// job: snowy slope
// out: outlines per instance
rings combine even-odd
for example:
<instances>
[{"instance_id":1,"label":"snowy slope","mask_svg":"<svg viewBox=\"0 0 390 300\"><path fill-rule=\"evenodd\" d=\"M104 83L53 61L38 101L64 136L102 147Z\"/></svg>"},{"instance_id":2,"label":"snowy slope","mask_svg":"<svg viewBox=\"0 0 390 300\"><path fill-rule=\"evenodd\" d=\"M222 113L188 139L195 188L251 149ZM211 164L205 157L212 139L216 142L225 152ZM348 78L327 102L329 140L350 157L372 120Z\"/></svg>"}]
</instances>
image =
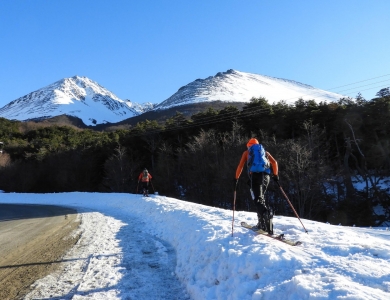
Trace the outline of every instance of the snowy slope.
<instances>
[{"instance_id":1,"label":"snowy slope","mask_svg":"<svg viewBox=\"0 0 390 300\"><path fill-rule=\"evenodd\" d=\"M226 72L220 72L205 79L198 79L182 87L173 95L158 105L150 103L139 104L126 100L122 100L106 89L88 78L77 76L60 80L50 85L15 100L0 109L0 117L19 120L44 119L64 114L81 118L86 125L93 125L105 123L116 123L154 109L166 109L181 105L220 100L228 102L249 102L252 97L265 97L270 103L284 100L291 105L299 99L333 102L339 100L343 96L294 81L231 70Z\"/></svg>"},{"instance_id":2,"label":"snowy slope","mask_svg":"<svg viewBox=\"0 0 390 300\"><path fill-rule=\"evenodd\" d=\"M110 122L115 123L139 114L143 112L143 106L132 102L129 100L123 101L102 86L86 77L74 76L74 77L62 79L50 85L15 100L6 105L0 109L0 116L9 119L24 120L48 118L60 115L65 114L77 117L83 120L86 125L92 125ZM145 104L147 106L152 104Z\"/></svg>"},{"instance_id":3,"label":"snowy slope","mask_svg":"<svg viewBox=\"0 0 390 300\"><path fill-rule=\"evenodd\" d=\"M253 97L264 97L271 103L284 100L291 105L300 98L307 100L315 99L318 102L324 101L331 102L337 101L344 96L316 88L311 86L294 81L255 74L242 72L230 69L226 72L220 72L205 79L198 79L182 87L173 95L155 107L155 109L167 109L175 106L201 102L215 101L218 100L232 102L248 102Z\"/></svg>"},{"instance_id":4,"label":"snowy slope","mask_svg":"<svg viewBox=\"0 0 390 300\"><path fill-rule=\"evenodd\" d=\"M24 299L167 299L225 300L274 299L390 299L390 232L384 228L361 228L338 226L301 219L309 233L307 235L296 218L275 216L275 233L284 232L288 238L301 240L304 245L293 247L263 236L255 236L252 232L238 226L241 220L252 224L256 223L256 214L251 212L235 212L234 233L232 237L232 211L205 206L156 195L148 198L130 194L73 193L51 194L13 194L1 194L0 203L27 203L65 205L78 209L82 220L80 229L81 239L64 258L61 270L36 282L32 287L33 291Z\"/></svg>"}]
</instances>

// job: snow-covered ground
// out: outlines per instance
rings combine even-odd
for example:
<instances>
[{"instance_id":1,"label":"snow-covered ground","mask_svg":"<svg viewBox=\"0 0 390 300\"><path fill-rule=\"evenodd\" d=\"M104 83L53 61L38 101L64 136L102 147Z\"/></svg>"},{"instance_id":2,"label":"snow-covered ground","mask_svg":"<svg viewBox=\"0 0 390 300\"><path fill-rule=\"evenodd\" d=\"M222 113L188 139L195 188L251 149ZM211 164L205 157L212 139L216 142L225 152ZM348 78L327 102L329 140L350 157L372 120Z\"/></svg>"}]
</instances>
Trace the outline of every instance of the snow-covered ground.
<instances>
[{"instance_id":1,"label":"snow-covered ground","mask_svg":"<svg viewBox=\"0 0 390 300\"><path fill-rule=\"evenodd\" d=\"M303 241L303 245L293 247L263 236L255 236L253 232L240 227L240 221L255 224L255 213L235 212L234 234L232 238L232 211L199 205L161 196L154 195L148 198L131 194L61 193L57 194L1 194L0 203L27 203L63 205L75 208L80 212L81 224L79 231L82 235L79 241L64 258L63 269L36 282L33 290L25 299L224 299L390 299L390 232L385 228L367 228L347 227L320 223L303 219L302 221L309 233L305 233L297 218L274 216L275 233L285 232L287 238Z\"/></svg>"}]
</instances>

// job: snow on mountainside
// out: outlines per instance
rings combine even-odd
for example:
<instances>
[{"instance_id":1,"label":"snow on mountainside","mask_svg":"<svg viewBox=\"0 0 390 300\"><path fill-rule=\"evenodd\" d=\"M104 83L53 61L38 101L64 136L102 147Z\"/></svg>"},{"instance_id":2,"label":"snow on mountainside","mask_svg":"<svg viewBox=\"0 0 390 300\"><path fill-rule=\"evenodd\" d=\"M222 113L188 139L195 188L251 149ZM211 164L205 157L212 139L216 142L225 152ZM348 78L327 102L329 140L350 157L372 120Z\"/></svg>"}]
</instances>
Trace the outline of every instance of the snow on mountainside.
<instances>
[{"instance_id":1,"label":"snow on mountainside","mask_svg":"<svg viewBox=\"0 0 390 300\"><path fill-rule=\"evenodd\" d=\"M150 104L141 105L133 103L129 100L122 100L102 86L86 77L75 76L70 78L65 78L45 87L26 95L11 102L0 109L0 116L9 119L21 120L44 119L64 114L80 118L87 125L94 125L104 123L115 123L137 115L151 109L154 105Z\"/></svg>"},{"instance_id":2,"label":"snow on mountainside","mask_svg":"<svg viewBox=\"0 0 390 300\"><path fill-rule=\"evenodd\" d=\"M155 109L167 109L176 106L194 103L214 101L218 100L230 102L249 102L252 97L264 97L271 103L284 100L291 105L300 98L307 100L315 99L318 102L324 101L331 102L337 101L344 96L338 94L319 89L305 84L290 80L276 78L268 76L242 72L230 69L226 72L220 72L205 79L198 79L182 87L173 95L155 107Z\"/></svg>"},{"instance_id":3,"label":"snow on mountainside","mask_svg":"<svg viewBox=\"0 0 390 300\"><path fill-rule=\"evenodd\" d=\"M204 79L198 79L182 87L173 95L158 105L150 103L139 104L126 100L122 100L102 86L86 77L75 76L70 78L65 78L50 85L28 94L11 102L0 109L0 117L23 121L30 120L45 119L65 114L79 118L87 125L94 125L108 123L117 123L151 110L166 109L181 105L215 101L234 102L249 102L252 97L264 97L271 103L284 100L291 105L299 99L332 102L337 101L344 96L294 81L232 70L229 70Z\"/></svg>"}]
</instances>

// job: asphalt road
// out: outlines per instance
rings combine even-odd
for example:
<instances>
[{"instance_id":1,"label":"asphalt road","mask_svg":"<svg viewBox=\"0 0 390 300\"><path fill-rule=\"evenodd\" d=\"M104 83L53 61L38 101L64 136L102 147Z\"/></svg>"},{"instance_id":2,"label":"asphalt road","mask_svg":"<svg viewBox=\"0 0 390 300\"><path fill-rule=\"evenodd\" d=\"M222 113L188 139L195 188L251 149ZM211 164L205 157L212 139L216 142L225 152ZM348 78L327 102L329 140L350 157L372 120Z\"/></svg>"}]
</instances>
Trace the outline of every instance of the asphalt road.
<instances>
[{"instance_id":1,"label":"asphalt road","mask_svg":"<svg viewBox=\"0 0 390 300\"><path fill-rule=\"evenodd\" d=\"M0 204L0 299L22 299L25 294L29 292L31 284L37 280L53 272L60 266L61 258L77 241L79 237L71 235L80 223L77 217L77 211L72 209L58 206L48 205L36 205Z\"/></svg>"}]
</instances>

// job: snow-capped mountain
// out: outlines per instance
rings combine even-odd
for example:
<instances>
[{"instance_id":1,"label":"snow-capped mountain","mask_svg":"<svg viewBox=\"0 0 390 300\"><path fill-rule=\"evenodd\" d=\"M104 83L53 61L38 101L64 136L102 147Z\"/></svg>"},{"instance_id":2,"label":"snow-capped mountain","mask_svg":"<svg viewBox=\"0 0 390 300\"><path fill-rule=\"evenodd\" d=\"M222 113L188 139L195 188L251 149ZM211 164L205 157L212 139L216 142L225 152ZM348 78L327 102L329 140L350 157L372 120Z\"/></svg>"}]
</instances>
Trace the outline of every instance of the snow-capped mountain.
<instances>
[{"instance_id":1,"label":"snow-capped mountain","mask_svg":"<svg viewBox=\"0 0 390 300\"><path fill-rule=\"evenodd\" d=\"M93 125L109 123L117 123L152 110L166 109L187 104L205 103L219 100L225 102L249 102L252 97L264 97L271 103L283 100L292 105L298 99L332 102L337 101L344 96L294 81L233 70L229 70L204 79L198 79L182 87L173 95L159 104L146 103L140 104L127 100L122 100L99 84L86 77L75 76L70 78L65 78L50 85L28 94L9 103L0 109L0 117L23 121L30 120L45 119L61 115L67 115L77 117L87 125Z\"/></svg>"},{"instance_id":2,"label":"snow-capped mountain","mask_svg":"<svg viewBox=\"0 0 390 300\"><path fill-rule=\"evenodd\" d=\"M135 115L138 115L148 111L153 110L156 105L157 104L149 103L151 102L147 102L140 104L135 102L131 102L131 100L127 99L125 100L124 100L126 104L130 109L134 111Z\"/></svg>"},{"instance_id":3,"label":"snow-capped mountain","mask_svg":"<svg viewBox=\"0 0 390 300\"><path fill-rule=\"evenodd\" d=\"M28 94L11 102L0 109L0 116L9 119L21 120L44 119L64 114L80 118L87 125L93 125L105 123L115 123L140 114L152 108L153 104L149 103L142 105L134 103L129 100L122 100L112 93L97 83L86 77L74 76L74 77L62 79L48 86Z\"/></svg>"},{"instance_id":4,"label":"snow-capped mountain","mask_svg":"<svg viewBox=\"0 0 390 300\"><path fill-rule=\"evenodd\" d=\"M270 103L277 102L284 99L287 103L292 104L299 99L309 100L313 99L319 102L323 101L332 102L337 101L344 96L316 88L311 86L294 81L255 74L242 72L231 69L225 72L220 72L213 76L208 77L205 79L198 79L180 88L176 93L155 107L155 109L167 109L176 106L195 103L216 101L219 100L229 102L249 102L252 97L265 97Z\"/></svg>"}]
</instances>

